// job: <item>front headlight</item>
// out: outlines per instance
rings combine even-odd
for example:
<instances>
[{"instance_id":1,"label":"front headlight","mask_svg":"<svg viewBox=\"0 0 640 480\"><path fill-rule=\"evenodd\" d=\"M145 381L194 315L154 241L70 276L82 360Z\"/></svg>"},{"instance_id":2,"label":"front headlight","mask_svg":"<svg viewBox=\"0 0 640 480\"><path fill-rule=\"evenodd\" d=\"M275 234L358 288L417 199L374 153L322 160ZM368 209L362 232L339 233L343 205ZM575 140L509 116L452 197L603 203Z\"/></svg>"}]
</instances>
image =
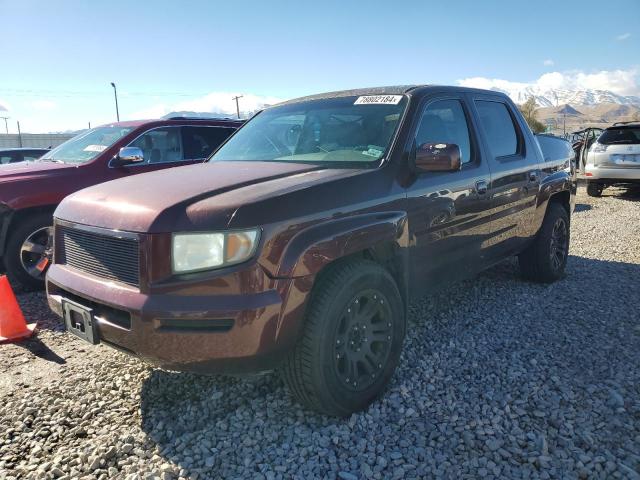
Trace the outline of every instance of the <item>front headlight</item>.
<instances>
[{"instance_id":1,"label":"front headlight","mask_svg":"<svg viewBox=\"0 0 640 480\"><path fill-rule=\"evenodd\" d=\"M600 144L596 142L591 146L590 151L594 152L595 153L602 153L606 151L608 147L608 145Z\"/></svg>"},{"instance_id":2,"label":"front headlight","mask_svg":"<svg viewBox=\"0 0 640 480\"><path fill-rule=\"evenodd\" d=\"M214 233L177 233L173 235L172 244L172 267L175 274L219 268L243 262L249 259L254 253L258 243L259 235L259 230L254 230Z\"/></svg>"}]
</instances>

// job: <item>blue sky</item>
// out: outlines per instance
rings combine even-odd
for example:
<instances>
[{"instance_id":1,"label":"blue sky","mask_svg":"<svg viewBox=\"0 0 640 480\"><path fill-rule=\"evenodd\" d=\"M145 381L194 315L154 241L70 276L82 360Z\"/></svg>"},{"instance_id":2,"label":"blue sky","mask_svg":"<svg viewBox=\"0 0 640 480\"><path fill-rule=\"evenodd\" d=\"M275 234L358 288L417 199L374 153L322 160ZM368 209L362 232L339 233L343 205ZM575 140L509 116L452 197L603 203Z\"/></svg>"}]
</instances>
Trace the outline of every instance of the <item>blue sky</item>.
<instances>
[{"instance_id":1,"label":"blue sky","mask_svg":"<svg viewBox=\"0 0 640 480\"><path fill-rule=\"evenodd\" d=\"M52 131L81 128L115 120L111 80L118 85L121 119L159 115L178 108L231 111L230 94L245 94L240 106L248 110L259 104L329 90L376 85L415 83L455 84L466 78L499 79L533 84L551 71L561 74L559 82L612 89L624 95L640 94L640 1L616 0L614 9L599 1L374 1L357 2L325 0L321 2L267 1L78 1L0 0L0 111L0 116L11 116L10 129L15 130L15 119L20 120L23 131Z\"/></svg>"}]
</instances>

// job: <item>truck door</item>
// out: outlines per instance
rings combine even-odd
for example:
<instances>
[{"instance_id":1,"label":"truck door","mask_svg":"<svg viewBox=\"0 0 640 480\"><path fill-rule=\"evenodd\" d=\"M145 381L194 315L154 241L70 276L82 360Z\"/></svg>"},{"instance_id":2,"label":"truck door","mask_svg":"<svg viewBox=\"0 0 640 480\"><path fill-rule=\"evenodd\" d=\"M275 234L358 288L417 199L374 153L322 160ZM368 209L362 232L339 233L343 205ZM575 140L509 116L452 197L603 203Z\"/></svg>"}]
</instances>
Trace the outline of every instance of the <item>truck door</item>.
<instances>
[{"instance_id":1,"label":"truck door","mask_svg":"<svg viewBox=\"0 0 640 480\"><path fill-rule=\"evenodd\" d=\"M407 193L409 213L409 229L412 240L411 255L411 283L414 293L418 294L444 282L472 275L486 266L482 244L490 226L490 206L487 191L490 180L490 170L483 156L464 96L448 95L424 100L409 138L409 151L425 143L452 143L460 146L462 166L459 171L439 172L415 172L408 181Z\"/></svg>"},{"instance_id":2,"label":"truck door","mask_svg":"<svg viewBox=\"0 0 640 480\"><path fill-rule=\"evenodd\" d=\"M492 257L506 257L519 250L535 232L534 219L541 174L538 156L538 149L523 119L515 110L512 104L501 96L481 95L471 95L479 126L479 132L484 142L492 176L488 191L491 201L493 237L486 242Z\"/></svg>"}]
</instances>

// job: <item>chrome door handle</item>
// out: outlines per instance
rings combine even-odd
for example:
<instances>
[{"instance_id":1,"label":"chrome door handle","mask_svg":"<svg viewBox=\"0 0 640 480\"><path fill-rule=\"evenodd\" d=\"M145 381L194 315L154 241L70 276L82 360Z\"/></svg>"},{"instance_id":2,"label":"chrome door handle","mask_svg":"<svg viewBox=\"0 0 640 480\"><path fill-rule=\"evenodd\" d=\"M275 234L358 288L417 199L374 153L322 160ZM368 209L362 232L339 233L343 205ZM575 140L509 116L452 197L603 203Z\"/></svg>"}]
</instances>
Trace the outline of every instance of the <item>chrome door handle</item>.
<instances>
[{"instance_id":1,"label":"chrome door handle","mask_svg":"<svg viewBox=\"0 0 640 480\"><path fill-rule=\"evenodd\" d=\"M475 185L476 191L479 195L483 195L487 193L487 182L483 180L478 180Z\"/></svg>"}]
</instances>

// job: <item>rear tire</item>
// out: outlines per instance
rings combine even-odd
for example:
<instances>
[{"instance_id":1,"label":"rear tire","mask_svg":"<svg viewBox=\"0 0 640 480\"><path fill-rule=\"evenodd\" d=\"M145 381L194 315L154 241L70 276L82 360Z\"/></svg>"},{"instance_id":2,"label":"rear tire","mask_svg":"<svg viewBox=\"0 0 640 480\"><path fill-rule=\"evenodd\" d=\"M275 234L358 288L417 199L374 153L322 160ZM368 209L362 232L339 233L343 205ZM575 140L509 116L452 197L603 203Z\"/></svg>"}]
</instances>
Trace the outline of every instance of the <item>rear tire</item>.
<instances>
[{"instance_id":1,"label":"rear tire","mask_svg":"<svg viewBox=\"0 0 640 480\"><path fill-rule=\"evenodd\" d=\"M565 208L558 203L553 202L549 205L542 225L533 243L519 255L519 264L522 275L525 279L537 282L546 283L554 282L563 276L567 261L570 235L569 224L569 216Z\"/></svg>"},{"instance_id":2,"label":"rear tire","mask_svg":"<svg viewBox=\"0 0 640 480\"><path fill-rule=\"evenodd\" d=\"M293 397L308 408L333 416L345 416L365 408L382 393L394 372L399 360L406 328L404 304L396 284L389 272L376 263L366 260L356 260L329 266L314 288L306 314L301 338L281 369L281 374Z\"/></svg>"},{"instance_id":3,"label":"rear tire","mask_svg":"<svg viewBox=\"0 0 640 480\"><path fill-rule=\"evenodd\" d=\"M37 272L35 266L44 256L50 258L50 239L45 246L38 242L44 241L51 230L47 231L47 228L52 229L52 215L48 213L41 213L29 217L18 223L9 238L5 249L4 261L8 276L12 282L21 284L25 288L31 290L39 290L44 288L44 283L46 268L39 277L34 276ZM26 251L27 245L32 245L33 252Z\"/></svg>"},{"instance_id":4,"label":"rear tire","mask_svg":"<svg viewBox=\"0 0 640 480\"><path fill-rule=\"evenodd\" d=\"M587 183L586 191L587 189L587 194L592 197L600 197L602 194L604 187L604 185L597 183L589 182L590 183Z\"/></svg>"}]
</instances>

